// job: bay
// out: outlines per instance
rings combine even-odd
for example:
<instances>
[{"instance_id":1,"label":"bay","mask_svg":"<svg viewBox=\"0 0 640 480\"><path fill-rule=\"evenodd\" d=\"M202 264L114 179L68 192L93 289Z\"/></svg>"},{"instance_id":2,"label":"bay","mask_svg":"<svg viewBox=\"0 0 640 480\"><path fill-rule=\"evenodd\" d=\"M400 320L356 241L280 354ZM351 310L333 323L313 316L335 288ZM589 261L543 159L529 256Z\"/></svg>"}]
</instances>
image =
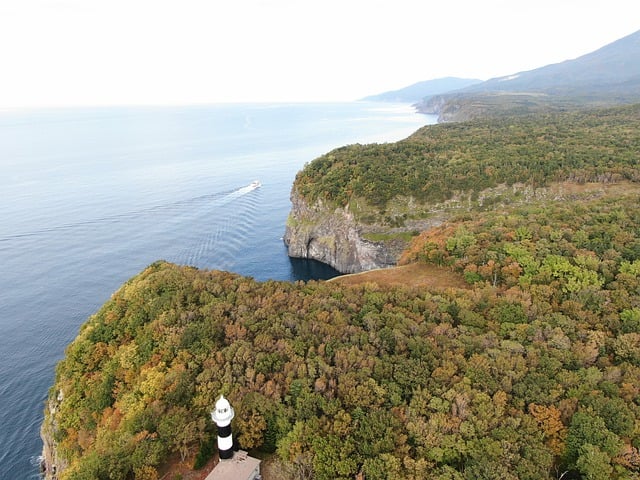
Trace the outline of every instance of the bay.
<instances>
[{"instance_id":1,"label":"bay","mask_svg":"<svg viewBox=\"0 0 640 480\"><path fill-rule=\"evenodd\" d=\"M38 478L37 460L42 447L39 432L47 390L53 383L55 366L83 323L125 281L158 259L209 269L229 270L261 280L292 280L325 279L338 273L316 262L289 259L281 239L289 208L289 194L296 172L319 155L346 144L395 141L405 137L424 124L435 123L435 118L417 114L407 105L355 102L314 104L228 104L182 107L119 107L5 112L0 115L0 334L0 470L2 478L21 479ZM262 183L257 189L250 185L255 179Z\"/></svg>"}]
</instances>

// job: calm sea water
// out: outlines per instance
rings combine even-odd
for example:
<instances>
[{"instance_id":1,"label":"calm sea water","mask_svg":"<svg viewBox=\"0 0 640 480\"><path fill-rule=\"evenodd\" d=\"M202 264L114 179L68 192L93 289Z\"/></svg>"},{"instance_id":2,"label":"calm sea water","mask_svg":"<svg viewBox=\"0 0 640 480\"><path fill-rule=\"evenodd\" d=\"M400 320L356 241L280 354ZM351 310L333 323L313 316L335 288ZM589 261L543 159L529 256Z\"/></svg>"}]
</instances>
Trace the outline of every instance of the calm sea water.
<instances>
[{"instance_id":1,"label":"calm sea water","mask_svg":"<svg viewBox=\"0 0 640 480\"><path fill-rule=\"evenodd\" d=\"M259 279L291 280L332 277L337 272L317 263L289 259L281 239L290 205L289 194L294 175L308 161L343 144L394 141L405 137L422 125L435 122L435 118L416 114L409 106L355 102L338 104L257 104L167 108L104 108L17 112L0 114L0 459L0 479L38 478L37 459L42 447L39 432L46 394L54 379L54 368L83 322L126 280L159 258L203 268L233 271ZM248 186L254 179L262 181L259 189Z\"/></svg>"}]
</instances>

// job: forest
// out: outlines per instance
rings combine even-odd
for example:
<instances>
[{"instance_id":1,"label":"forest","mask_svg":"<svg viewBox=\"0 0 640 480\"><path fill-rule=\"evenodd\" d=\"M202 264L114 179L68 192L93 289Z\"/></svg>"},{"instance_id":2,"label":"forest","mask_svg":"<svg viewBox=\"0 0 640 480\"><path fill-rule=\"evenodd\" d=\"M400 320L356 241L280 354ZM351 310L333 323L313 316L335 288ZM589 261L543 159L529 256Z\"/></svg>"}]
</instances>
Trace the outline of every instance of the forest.
<instances>
[{"instance_id":1,"label":"forest","mask_svg":"<svg viewBox=\"0 0 640 480\"><path fill-rule=\"evenodd\" d=\"M438 203L449 199L462 192L477 194L489 188L523 182L535 187L566 180L585 182L598 181L640 180L637 154L640 149L640 104L608 109L584 109L568 112L552 112L533 115L500 116L482 120L426 126L404 140L395 143L345 146L334 150L309 163L297 175L294 188L312 204L318 199L343 207L354 199L361 199L383 211L391 199L398 196L412 197L419 203Z\"/></svg>"},{"instance_id":2,"label":"forest","mask_svg":"<svg viewBox=\"0 0 640 480\"><path fill-rule=\"evenodd\" d=\"M456 190L527 180L539 184L563 181L592 187L558 199L547 198L458 213L440 226L416 236L400 262L435 264L465 278L467 288L390 287L373 283L350 286L329 282L260 282L228 272L199 270L158 261L122 286L102 308L86 322L58 365L45 426L55 438L59 454L70 462L60 479L159 479L164 463L172 454L200 468L213 453L215 430L208 415L220 393L237 409L232 425L239 446L261 455L274 455L286 466L291 479L434 479L445 480L514 479L532 480L565 478L640 480L640 190L639 186L640 105L610 110L552 114L544 121L526 117L428 127L399 144L345 147L309 164L295 182L307 194L338 203L382 189L379 197L366 197L379 207L396 192L439 201ZM385 178L378 169L384 164L394 173Z\"/></svg>"}]
</instances>

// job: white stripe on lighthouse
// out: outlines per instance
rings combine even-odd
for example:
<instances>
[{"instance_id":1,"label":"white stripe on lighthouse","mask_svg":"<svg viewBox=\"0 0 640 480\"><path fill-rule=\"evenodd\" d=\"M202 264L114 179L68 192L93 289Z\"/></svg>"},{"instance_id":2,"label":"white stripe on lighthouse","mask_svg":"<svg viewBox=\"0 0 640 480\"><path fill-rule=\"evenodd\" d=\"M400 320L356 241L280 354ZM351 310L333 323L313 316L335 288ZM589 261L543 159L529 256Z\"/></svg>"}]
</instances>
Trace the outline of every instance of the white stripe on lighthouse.
<instances>
[{"instance_id":1,"label":"white stripe on lighthouse","mask_svg":"<svg viewBox=\"0 0 640 480\"><path fill-rule=\"evenodd\" d=\"M218 446L219 450L223 450L224 451L232 449L233 445L233 442L232 435L230 435L226 437L222 437L218 436Z\"/></svg>"}]
</instances>

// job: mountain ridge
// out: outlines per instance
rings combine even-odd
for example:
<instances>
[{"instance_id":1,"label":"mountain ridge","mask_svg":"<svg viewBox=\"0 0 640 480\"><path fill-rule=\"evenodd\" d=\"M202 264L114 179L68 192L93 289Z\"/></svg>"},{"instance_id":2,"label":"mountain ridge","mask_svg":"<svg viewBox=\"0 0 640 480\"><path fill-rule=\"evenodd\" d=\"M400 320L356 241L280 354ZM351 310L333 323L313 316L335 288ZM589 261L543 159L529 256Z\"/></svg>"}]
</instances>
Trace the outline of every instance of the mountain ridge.
<instances>
[{"instance_id":1,"label":"mountain ridge","mask_svg":"<svg viewBox=\"0 0 640 480\"><path fill-rule=\"evenodd\" d=\"M403 88L365 97L360 100L366 101L403 102L414 103L420 101L426 97L464 88L474 84L482 82L482 80L449 76L417 82Z\"/></svg>"},{"instance_id":2,"label":"mountain ridge","mask_svg":"<svg viewBox=\"0 0 640 480\"><path fill-rule=\"evenodd\" d=\"M440 121L461 121L505 112L512 113L530 113L542 111L556 111L574 108L632 103L640 100L640 30L589 53L576 58L530 70L495 78L454 91L435 95L414 104L419 112L429 114L438 114Z\"/></svg>"},{"instance_id":3,"label":"mountain ridge","mask_svg":"<svg viewBox=\"0 0 640 480\"><path fill-rule=\"evenodd\" d=\"M535 69L501 77L490 79L483 83L465 88L465 91L477 91L496 90L519 91L526 90L564 93L564 85L574 88L576 86L586 86L590 88L621 84L633 80L640 80L640 30L604 46L594 51L570 60L548 65Z\"/></svg>"}]
</instances>

